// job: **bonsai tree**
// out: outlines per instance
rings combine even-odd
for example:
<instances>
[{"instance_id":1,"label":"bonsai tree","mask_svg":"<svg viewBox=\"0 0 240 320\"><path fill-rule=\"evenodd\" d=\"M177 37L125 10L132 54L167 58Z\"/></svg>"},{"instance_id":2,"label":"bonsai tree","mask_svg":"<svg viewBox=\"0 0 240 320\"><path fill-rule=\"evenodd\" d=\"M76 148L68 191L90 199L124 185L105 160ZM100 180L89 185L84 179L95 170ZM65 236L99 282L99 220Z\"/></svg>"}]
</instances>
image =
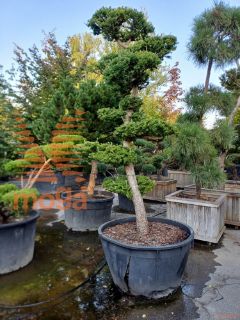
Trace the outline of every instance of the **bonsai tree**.
<instances>
[{"instance_id":1,"label":"bonsai tree","mask_svg":"<svg viewBox=\"0 0 240 320\"><path fill-rule=\"evenodd\" d=\"M107 8L103 7L95 12L88 24L96 36L100 34L107 40L117 42L121 48L118 52L109 54L100 59L99 67L103 75L103 79L106 84L113 86L121 93L122 98L119 104L119 108L124 111L124 123L114 129L114 135L117 141L122 142L122 146L110 144L106 146L105 151L99 151L94 154L95 159L107 164L111 164L115 167L124 166L128 182L132 193L136 216L136 221L138 230L141 237L148 233L148 224L144 204L138 184L134 167L137 163L137 153L134 144L135 139L150 135L154 135L161 136L164 130L163 123L157 119L142 116L139 112L142 102L139 96L139 90L147 86L149 79L149 73L157 69L164 57L168 56L171 51L175 49L176 45L176 38L173 36L159 36L153 35L154 28L146 19L143 13L133 9L124 7L116 8Z\"/></svg>"},{"instance_id":2,"label":"bonsai tree","mask_svg":"<svg viewBox=\"0 0 240 320\"><path fill-rule=\"evenodd\" d=\"M90 176L86 190L89 197L94 196L96 181L96 179L100 165L91 155L105 146L104 144L100 144L96 141L88 141L80 135L58 135L53 138L53 143L42 147L43 151L47 157L47 158L51 159L51 165L56 167L61 170L62 170L64 175L73 174L77 174L80 167L84 168L88 165L90 168ZM86 180L82 177L78 177L76 182L80 182Z\"/></svg>"},{"instance_id":3,"label":"bonsai tree","mask_svg":"<svg viewBox=\"0 0 240 320\"><path fill-rule=\"evenodd\" d=\"M79 166L75 163L80 161L73 157L73 153L74 145L85 140L83 137L76 135L58 135L53 138L53 142L50 144L39 146L33 147L26 151L25 150L24 158L22 159L11 160L5 164L5 169L13 175L21 175L21 184L22 188L31 188L41 175L43 173L46 171L52 172L52 176L54 171L59 170L63 172L68 172L74 167ZM69 142L64 142L67 140ZM53 177L49 178L54 179Z\"/></svg>"},{"instance_id":4,"label":"bonsai tree","mask_svg":"<svg viewBox=\"0 0 240 320\"><path fill-rule=\"evenodd\" d=\"M76 144L75 149L76 154L79 154L81 159L81 163L85 166L90 166L91 170L88 185L86 189L88 196L90 197L94 196L95 188L96 184L96 180L98 173L98 163L94 157L92 155L98 150L99 146L100 146L98 142L97 142L86 141L81 144Z\"/></svg>"},{"instance_id":5,"label":"bonsai tree","mask_svg":"<svg viewBox=\"0 0 240 320\"><path fill-rule=\"evenodd\" d=\"M180 124L176 129L176 133L171 142L171 146L168 147L168 152L171 157L175 158L178 162L182 164L182 167L191 172L195 180L196 188L196 197L199 199L201 196L201 191L202 187L206 187L211 188L219 186L223 182L225 177L219 166L217 159L217 153L216 149L212 145L210 136L208 132L197 124L191 123Z\"/></svg>"}]
</instances>

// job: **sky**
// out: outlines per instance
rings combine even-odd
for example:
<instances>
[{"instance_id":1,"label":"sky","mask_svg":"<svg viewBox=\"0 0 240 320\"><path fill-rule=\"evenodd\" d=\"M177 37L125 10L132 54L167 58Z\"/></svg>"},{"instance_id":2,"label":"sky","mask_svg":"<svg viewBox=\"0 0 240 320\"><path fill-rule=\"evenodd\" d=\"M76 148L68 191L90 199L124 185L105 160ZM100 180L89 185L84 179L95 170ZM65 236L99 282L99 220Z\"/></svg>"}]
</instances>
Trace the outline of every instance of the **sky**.
<instances>
[{"instance_id":1,"label":"sky","mask_svg":"<svg viewBox=\"0 0 240 320\"><path fill-rule=\"evenodd\" d=\"M96 10L103 6L109 6L114 7L123 6L127 6L141 10L147 13L149 20L154 24L156 34L171 34L176 36L178 40L178 45L176 51L172 54L171 65L178 61L181 72L181 80L183 85L183 89L186 90L191 86L198 84L203 84L206 72L206 68L198 68L189 57L186 46L191 35L191 29L194 17L198 16L206 9L212 7L214 0L130 0L126 1L114 0L109 1L105 0L100 1L94 0L82 1L78 0L0 0L1 7L0 26L0 63L5 70L9 68L13 62L13 56L14 42L26 50L34 44L40 46L44 36L43 31L47 32L54 31L60 44L64 42L67 37L74 34L90 31L86 25L88 20ZM213 70L211 78L211 83L219 84L219 77L223 72L223 70ZM240 6L240 0L226 0L225 2L233 6Z\"/></svg>"}]
</instances>

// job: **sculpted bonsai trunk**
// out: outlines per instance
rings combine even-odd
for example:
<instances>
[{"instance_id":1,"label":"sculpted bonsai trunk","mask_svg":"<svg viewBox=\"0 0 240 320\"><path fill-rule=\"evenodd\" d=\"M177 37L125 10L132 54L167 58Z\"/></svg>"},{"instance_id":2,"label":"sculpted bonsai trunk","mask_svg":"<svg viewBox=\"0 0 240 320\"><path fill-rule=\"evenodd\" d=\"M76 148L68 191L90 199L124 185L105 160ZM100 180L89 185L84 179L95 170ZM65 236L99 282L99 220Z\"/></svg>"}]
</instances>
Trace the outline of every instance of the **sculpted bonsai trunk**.
<instances>
[{"instance_id":1,"label":"sculpted bonsai trunk","mask_svg":"<svg viewBox=\"0 0 240 320\"><path fill-rule=\"evenodd\" d=\"M97 168L97 161L92 161L91 166L91 170L89 182L87 190L87 192L89 196L93 196L94 195L94 191L96 183L96 179L98 171Z\"/></svg>"},{"instance_id":2,"label":"sculpted bonsai trunk","mask_svg":"<svg viewBox=\"0 0 240 320\"><path fill-rule=\"evenodd\" d=\"M125 166L125 171L127 176L128 182L132 192L133 196L133 202L135 210L137 228L141 237L147 234L148 232L148 223L146 215L146 212L142 196L139 190L139 189L133 164L128 164L130 165ZM131 110L128 110L125 119L125 123L129 122L131 120L132 112ZM132 95L136 97L138 94L138 88L136 87L132 89ZM130 143L127 141L123 141L123 145L129 148L130 148Z\"/></svg>"},{"instance_id":3,"label":"sculpted bonsai trunk","mask_svg":"<svg viewBox=\"0 0 240 320\"><path fill-rule=\"evenodd\" d=\"M140 236L145 236L148 232L148 225L144 203L140 192L139 189L137 181L135 172L134 167L131 163L130 165L126 166L125 165L125 169L128 181L129 184L133 195L133 200L136 216L136 218L137 228L140 234Z\"/></svg>"}]
</instances>

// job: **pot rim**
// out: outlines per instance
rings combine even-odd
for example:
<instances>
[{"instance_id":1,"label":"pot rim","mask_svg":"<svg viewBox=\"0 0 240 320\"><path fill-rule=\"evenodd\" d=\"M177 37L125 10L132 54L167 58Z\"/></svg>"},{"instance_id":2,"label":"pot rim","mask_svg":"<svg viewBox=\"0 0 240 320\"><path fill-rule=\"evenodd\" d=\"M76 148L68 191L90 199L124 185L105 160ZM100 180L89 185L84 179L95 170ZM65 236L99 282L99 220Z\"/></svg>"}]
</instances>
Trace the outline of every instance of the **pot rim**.
<instances>
[{"instance_id":1,"label":"pot rim","mask_svg":"<svg viewBox=\"0 0 240 320\"><path fill-rule=\"evenodd\" d=\"M106 191L100 191L95 194L104 194L109 197L108 198L102 199L90 199L92 198L87 199L87 203L106 202L112 201L114 198L114 194L110 192ZM69 192L63 192L62 195L62 199L65 200L70 199L74 200L78 200L82 198L80 197L74 197L66 195L64 194L69 193L71 193L71 191ZM87 193L79 189L79 191L75 191L78 193Z\"/></svg>"},{"instance_id":2,"label":"pot rim","mask_svg":"<svg viewBox=\"0 0 240 320\"><path fill-rule=\"evenodd\" d=\"M124 218L116 219L109 221L101 225L98 229L98 231L99 237L105 240L121 247L134 250L153 251L160 251L171 250L177 248L182 247L194 241L194 233L193 229L189 226L185 224L172 220L164 218L156 217L147 217L148 221L155 221L177 226L181 228L182 227L184 228L183 229L188 231L189 235L186 239L180 242L173 244L164 245L158 246L146 246L129 244L123 243L118 240L113 239L103 234L104 229L105 229L109 226L113 226L119 224L123 224L129 222L136 221L136 217L127 217L129 218Z\"/></svg>"},{"instance_id":3,"label":"pot rim","mask_svg":"<svg viewBox=\"0 0 240 320\"><path fill-rule=\"evenodd\" d=\"M9 223L4 224L0 224L0 232L3 229L11 228L16 227L18 226L27 224L33 221L34 220L36 220L40 215L40 213L35 210L31 210L26 219L25 219L21 221L17 221Z\"/></svg>"}]
</instances>

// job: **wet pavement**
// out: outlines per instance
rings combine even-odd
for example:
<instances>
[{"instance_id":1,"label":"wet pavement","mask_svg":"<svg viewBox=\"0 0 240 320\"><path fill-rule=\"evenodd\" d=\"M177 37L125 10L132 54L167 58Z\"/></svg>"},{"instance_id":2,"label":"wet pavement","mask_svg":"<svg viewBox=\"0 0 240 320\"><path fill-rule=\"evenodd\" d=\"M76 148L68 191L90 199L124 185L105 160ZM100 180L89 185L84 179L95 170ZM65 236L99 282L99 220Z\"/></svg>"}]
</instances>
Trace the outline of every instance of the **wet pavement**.
<instances>
[{"instance_id":1,"label":"wet pavement","mask_svg":"<svg viewBox=\"0 0 240 320\"><path fill-rule=\"evenodd\" d=\"M42 211L41 217L38 222L34 260L28 266L16 272L0 277L0 319L5 320L35 319L46 320L93 320L97 319L120 320L129 320L146 319L150 320L211 319L240 319L240 230L228 229L217 247L197 242L191 251L181 287L176 293L164 301L155 301L135 298L121 294L113 284L108 269L104 264L101 246L96 232L71 232L67 230L63 222L63 212L56 209ZM162 203L146 202L148 215L165 216L166 205ZM131 215L119 209L117 199L115 199L112 218L116 218ZM78 287L96 271L100 271L83 285Z\"/></svg>"}]
</instances>

